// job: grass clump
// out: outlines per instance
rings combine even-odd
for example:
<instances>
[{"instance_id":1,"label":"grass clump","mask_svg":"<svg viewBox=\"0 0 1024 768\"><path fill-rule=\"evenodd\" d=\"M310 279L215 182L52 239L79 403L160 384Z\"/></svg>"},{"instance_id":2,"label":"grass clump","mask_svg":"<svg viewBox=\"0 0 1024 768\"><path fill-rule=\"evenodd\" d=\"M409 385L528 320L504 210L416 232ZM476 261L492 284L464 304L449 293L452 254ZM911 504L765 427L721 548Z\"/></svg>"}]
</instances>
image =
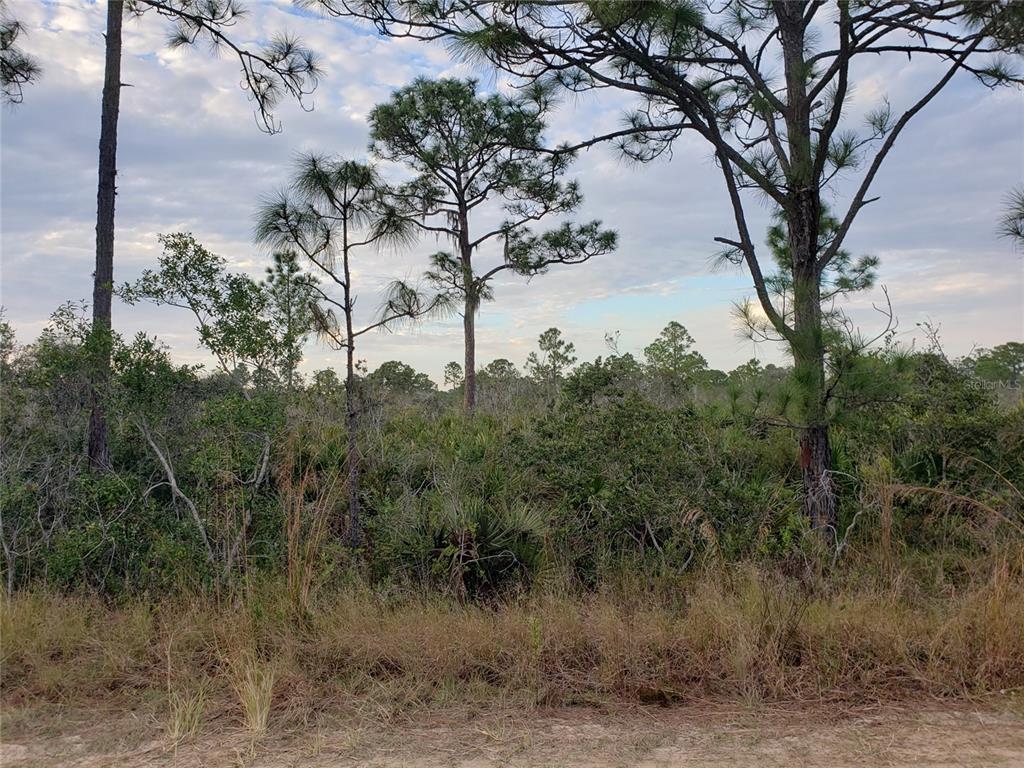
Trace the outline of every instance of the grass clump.
<instances>
[{"instance_id":1,"label":"grass clump","mask_svg":"<svg viewBox=\"0 0 1024 768\"><path fill-rule=\"evenodd\" d=\"M263 662L253 655L246 653L241 658L230 660L228 664L231 684L241 709L242 722L246 730L255 735L264 734L267 729L271 710L276 673L273 665Z\"/></svg>"},{"instance_id":2,"label":"grass clump","mask_svg":"<svg viewBox=\"0 0 1024 768\"><path fill-rule=\"evenodd\" d=\"M168 698L169 709L166 728L168 739L175 745L193 738L197 735L202 724L207 701L205 689L193 690L171 691Z\"/></svg>"}]
</instances>

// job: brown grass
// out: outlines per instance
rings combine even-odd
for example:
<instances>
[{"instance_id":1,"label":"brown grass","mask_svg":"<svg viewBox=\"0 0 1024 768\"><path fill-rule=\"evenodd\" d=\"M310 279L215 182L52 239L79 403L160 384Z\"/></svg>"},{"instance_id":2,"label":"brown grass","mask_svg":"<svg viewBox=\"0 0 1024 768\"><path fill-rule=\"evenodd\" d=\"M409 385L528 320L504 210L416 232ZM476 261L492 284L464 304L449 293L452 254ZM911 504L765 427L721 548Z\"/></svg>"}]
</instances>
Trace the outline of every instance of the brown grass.
<instances>
[{"instance_id":1,"label":"brown grass","mask_svg":"<svg viewBox=\"0 0 1024 768\"><path fill-rule=\"evenodd\" d=\"M320 587L319 575L323 572L321 560L325 542L330 531L330 522L336 516L338 500L344 489L336 471L321 475L313 465L299 471L293 459L300 452L294 448L285 452L286 460L277 473L277 487L285 517L285 533L287 557L286 573L289 595L294 607L303 612L307 611L316 592Z\"/></svg>"},{"instance_id":2,"label":"brown grass","mask_svg":"<svg viewBox=\"0 0 1024 768\"><path fill-rule=\"evenodd\" d=\"M243 721L258 732L277 720L302 719L328 706L373 708L375 716L444 703L505 701L527 706L624 700L665 702L713 696L748 701L771 699L848 700L927 694L953 697L1024 687L1024 555L1002 556L987 577L970 586L927 594L897 578L888 589L862 585L815 595L800 583L747 565L702 574L670 598L652 593L572 595L536 594L491 607L428 599L389 600L365 588L323 594L297 619L286 585L254 588L229 600L194 598L109 606L94 598L37 592L21 593L1 603L3 697L7 702L44 700L83 701L103 695L166 695L169 718L185 719L175 734L193 733L181 692L202 690L222 702L234 702Z\"/></svg>"}]
</instances>

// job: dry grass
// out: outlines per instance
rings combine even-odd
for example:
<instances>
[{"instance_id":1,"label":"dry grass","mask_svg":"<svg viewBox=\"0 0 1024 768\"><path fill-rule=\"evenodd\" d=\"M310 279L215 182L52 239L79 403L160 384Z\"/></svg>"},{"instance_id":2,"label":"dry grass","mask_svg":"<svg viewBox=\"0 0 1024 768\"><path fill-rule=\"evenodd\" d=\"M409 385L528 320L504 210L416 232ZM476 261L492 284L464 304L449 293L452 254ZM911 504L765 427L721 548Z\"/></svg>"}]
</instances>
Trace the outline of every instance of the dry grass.
<instances>
[{"instance_id":1,"label":"dry grass","mask_svg":"<svg viewBox=\"0 0 1024 768\"><path fill-rule=\"evenodd\" d=\"M250 654L245 654L241 659L229 659L231 683L240 705L242 714L242 721L247 730L254 734L262 734L267 730L272 702L273 691L276 674L272 665L261 661Z\"/></svg>"},{"instance_id":2,"label":"dry grass","mask_svg":"<svg viewBox=\"0 0 1024 768\"><path fill-rule=\"evenodd\" d=\"M168 703L169 709L166 730L169 740L175 745L193 738L197 735L202 724L206 703L206 694L204 689L179 691L173 690L168 693Z\"/></svg>"},{"instance_id":3,"label":"dry grass","mask_svg":"<svg viewBox=\"0 0 1024 768\"><path fill-rule=\"evenodd\" d=\"M863 585L817 594L793 580L744 565L699 575L671 599L653 594L535 595L485 607L430 599L388 600L364 588L323 594L297 619L286 585L254 589L226 601L198 598L111 607L94 598L32 592L3 600L0 622L3 638L3 695L6 702L40 700L80 701L111 693L167 691L171 738L187 738L198 729L207 695L197 696L197 680L207 681L209 696L225 701L236 695L246 727L257 734L276 723L307 722L327 707L362 707L383 719L411 708L470 702L504 702L527 706L608 701L669 701L716 696L740 701L893 698L924 693L951 697L1024 687L1024 554L1001 557L985 578L970 586L927 593L896 577L887 588Z\"/></svg>"},{"instance_id":4,"label":"dry grass","mask_svg":"<svg viewBox=\"0 0 1024 768\"><path fill-rule=\"evenodd\" d=\"M295 608L303 612L307 611L316 592L321 586L319 576L323 571L321 560L325 542L330 531L330 522L336 513L339 497L344 489L336 471L321 477L314 466L309 466L299 473L293 459L300 452L294 448L284 452L287 459L277 474L277 487L285 517L285 536L287 547L287 582L290 597Z\"/></svg>"}]
</instances>

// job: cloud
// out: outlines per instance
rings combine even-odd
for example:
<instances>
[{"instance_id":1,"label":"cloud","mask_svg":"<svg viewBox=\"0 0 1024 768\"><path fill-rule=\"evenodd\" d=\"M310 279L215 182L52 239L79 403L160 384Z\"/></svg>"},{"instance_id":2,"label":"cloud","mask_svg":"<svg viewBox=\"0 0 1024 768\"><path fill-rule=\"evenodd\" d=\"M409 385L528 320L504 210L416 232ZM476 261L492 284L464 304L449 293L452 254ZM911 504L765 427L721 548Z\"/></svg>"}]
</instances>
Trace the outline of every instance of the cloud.
<instances>
[{"instance_id":1,"label":"cloud","mask_svg":"<svg viewBox=\"0 0 1024 768\"><path fill-rule=\"evenodd\" d=\"M296 11L287 1L249 3L252 13L235 30L243 41L266 40L274 31L289 30L322 55L328 74L311 100L312 113L286 102L277 113L285 132L271 137L258 131L232 56L165 48L166 22L152 13L126 23L120 144L116 280L130 280L156 261L158 233L187 230L238 268L260 276L269 257L251 242L252 215L260 197L285 183L294 153L313 150L365 157L368 111L394 89L419 76L478 74L485 88L508 88L508 79L452 61L442 45L380 38L365 28ZM782 351L745 342L737 334L731 306L753 292L743 271L710 274L715 235L730 235L734 225L718 170L706 147L697 137L683 137L670 159L639 167L621 161L609 146L583 151L570 173L581 181L585 200L580 219L599 218L620 233L620 250L582 266L557 269L530 281L504 274L495 284L496 301L483 307L479 324L479 361L508 357L520 365L544 328L559 325L576 344L582 359L605 353L604 332L621 330L621 350L638 352L673 318L688 326L711 365L728 369L753 355L780 360ZM903 330L911 332L922 319L939 321L953 355L1024 336L1022 261L994 232L1002 197L1024 174L1024 109L1018 92L988 91L967 80L956 82L920 115L900 140L871 191L882 199L864 209L848 241L851 251L881 256L880 282L887 285ZM0 297L23 342L35 337L52 309L66 299L91 297L96 171L105 6L100 3L14 1L11 10L28 28L25 46L45 63L44 78L26 92L25 104L2 115L2 293ZM461 323L450 321L364 337L359 354L372 366L401 357L439 380L444 362L461 359ZM860 68L849 114L855 121L888 94L896 110L913 99L933 75L932 69L878 58ZM552 142L579 140L618 127L631 99L606 91L596 96L565 97L547 132ZM428 237L408 253L362 254L357 269L361 312L370 317L381 288L396 276L417 276L439 244ZM115 325L127 335L141 329L161 336L184 362L202 360L188 316L169 308L115 306ZM850 315L870 328L880 320L871 305L884 299L878 290L849 302ZM770 212L753 196L748 202L755 238L766 228ZM311 344L306 369L340 364L336 354ZM849 198L851 176L833 203Z\"/></svg>"}]
</instances>

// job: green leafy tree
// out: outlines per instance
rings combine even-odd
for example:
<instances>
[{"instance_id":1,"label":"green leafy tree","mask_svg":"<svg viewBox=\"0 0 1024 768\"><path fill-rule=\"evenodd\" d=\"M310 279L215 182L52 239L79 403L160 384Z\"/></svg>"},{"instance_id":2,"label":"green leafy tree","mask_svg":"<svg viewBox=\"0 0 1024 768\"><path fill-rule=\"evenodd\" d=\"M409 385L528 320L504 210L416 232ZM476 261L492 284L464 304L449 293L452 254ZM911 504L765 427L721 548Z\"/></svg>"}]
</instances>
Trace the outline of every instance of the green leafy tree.
<instances>
[{"instance_id":1,"label":"green leafy tree","mask_svg":"<svg viewBox=\"0 0 1024 768\"><path fill-rule=\"evenodd\" d=\"M209 251L189 233L175 233L159 237L163 250L156 270L145 270L138 280L120 287L117 293L127 304L143 301L185 309L194 316L201 345L214 355L219 370L228 375L240 373L240 368L249 368L259 383L274 375L285 377L290 373L292 350L275 313L271 294L267 287L244 274L229 272L225 259Z\"/></svg>"},{"instance_id":2,"label":"green leafy tree","mask_svg":"<svg viewBox=\"0 0 1024 768\"><path fill-rule=\"evenodd\" d=\"M702 142L713 156L731 205L735 230L718 238L749 271L762 312L790 349L803 391L799 447L805 512L815 529L836 527L836 493L831 466L822 283L861 211L874 199L868 196L875 178L907 127L959 75L972 76L988 87L1023 84L1024 78L997 57L1024 51L1024 4L1007 2L923 3L913 0L830 4L805 0L786 2L719 0L712 2L555 2L451 0L441 3L393 3L374 0L319 0L325 12L368 19L384 34L445 42L529 82L555 83L570 92L615 91L636 99L623 128L585 140L567 151L611 141L629 158L643 163L670 152L675 140L685 135ZM765 275L767 263L750 233L747 212L752 198L780 207L786 217L793 304L789 318L774 301ZM921 73L925 83L898 108L882 94L866 116L846 110L861 74L860 62L892 60ZM830 197L847 201L833 237L822 238L822 203Z\"/></svg>"},{"instance_id":3,"label":"green leafy tree","mask_svg":"<svg viewBox=\"0 0 1024 768\"><path fill-rule=\"evenodd\" d=\"M728 373L730 382L742 384L755 380L763 373L763 367L758 359L753 358L738 366Z\"/></svg>"},{"instance_id":4,"label":"green leafy tree","mask_svg":"<svg viewBox=\"0 0 1024 768\"><path fill-rule=\"evenodd\" d=\"M546 330L538 338L539 351L529 353L526 363L526 371L535 380L547 389L551 396L557 391L569 370L577 361L574 344L563 339L560 329L552 327Z\"/></svg>"},{"instance_id":5,"label":"green leafy tree","mask_svg":"<svg viewBox=\"0 0 1024 768\"><path fill-rule=\"evenodd\" d=\"M520 378L520 374L516 367L510 360L503 358L497 358L482 369L479 374L482 379L487 379L493 382L506 383Z\"/></svg>"},{"instance_id":6,"label":"green leafy tree","mask_svg":"<svg viewBox=\"0 0 1024 768\"><path fill-rule=\"evenodd\" d=\"M396 394L409 395L428 393L436 391L436 386L427 374L415 370L412 366L400 361L387 361L367 376L367 384L385 395L391 395Z\"/></svg>"},{"instance_id":7,"label":"green leafy tree","mask_svg":"<svg viewBox=\"0 0 1024 768\"><path fill-rule=\"evenodd\" d=\"M451 361L445 365L443 374L445 386L450 389L455 389L462 386L464 381L464 375L462 367L457 361Z\"/></svg>"},{"instance_id":8,"label":"green leafy tree","mask_svg":"<svg viewBox=\"0 0 1024 768\"><path fill-rule=\"evenodd\" d=\"M302 348L312 329L313 317L311 306L317 281L313 276L303 272L294 251L286 251L273 253L273 265L267 268L264 284L270 300L269 305L270 315L275 327L276 334L280 339L281 351L279 357L279 364L284 380L289 388L293 387L296 370L302 359Z\"/></svg>"},{"instance_id":9,"label":"green leafy tree","mask_svg":"<svg viewBox=\"0 0 1024 768\"><path fill-rule=\"evenodd\" d=\"M620 354L613 350L613 354L580 364L567 378L565 385L566 396L571 402L590 405L603 400L617 400L640 390L643 374L643 367L630 353Z\"/></svg>"},{"instance_id":10,"label":"green leafy tree","mask_svg":"<svg viewBox=\"0 0 1024 768\"><path fill-rule=\"evenodd\" d=\"M478 371L477 382L480 389L478 396L479 403L490 413L502 415L510 415L516 413L522 401L522 394L530 384L509 359L497 358Z\"/></svg>"},{"instance_id":11,"label":"green leafy tree","mask_svg":"<svg viewBox=\"0 0 1024 768\"><path fill-rule=\"evenodd\" d=\"M763 365L758 359L754 358L736 367L728 373L728 383L743 386L754 384L779 384L785 381L789 374L789 369L770 363Z\"/></svg>"},{"instance_id":12,"label":"green leafy tree","mask_svg":"<svg viewBox=\"0 0 1024 768\"><path fill-rule=\"evenodd\" d=\"M989 349L978 349L967 362L975 375L984 380L1012 386L1020 385L1024 378L1024 342L1008 342Z\"/></svg>"},{"instance_id":13,"label":"green leafy tree","mask_svg":"<svg viewBox=\"0 0 1024 768\"><path fill-rule=\"evenodd\" d=\"M136 282L123 285L117 293L129 304L144 301L186 309L194 316L201 344L213 354L221 373L241 378L250 370L259 391L273 381L287 380L294 370L295 339L283 321L270 286L242 274L228 271L226 261L199 244L191 234L177 233L159 237L164 249L156 270L146 270ZM249 533L257 494L267 477L271 449L272 419L260 418L263 400L242 386L238 404L225 403L235 420L220 429L225 450L210 450L209 461L236 480L220 489L242 507L241 525L216 547L194 494L184 488L169 441L163 437L182 425L167 426L168 419L182 420L181 414L169 414L174 382L167 352L154 341L140 334L131 345L115 345L112 351L118 394L135 393L120 405L137 427L161 469L172 493L190 512L203 543L208 564L222 564L225 577L236 566L239 550ZM251 453L243 473L236 465ZM228 437L232 432L239 442L235 445Z\"/></svg>"},{"instance_id":14,"label":"green leafy tree","mask_svg":"<svg viewBox=\"0 0 1024 768\"><path fill-rule=\"evenodd\" d=\"M684 326L673 320L663 329L658 338L644 349L644 354L648 373L658 380L664 382L672 393L677 394L695 383L707 371L707 363L704 357L694 349L695 341Z\"/></svg>"},{"instance_id":15,"label":"green leafy tree","mask_svg":"<svg viewBox=\"0 0 1024 768\"><path fill-rule=\"evenodd\" d=\"M402 320L412 320L444 307L443 297L426 298L412 286L397 280L390 286L377 319L360 325L355 318L356 292L353 280L353 259L356 253L388 245L403 246L412 240L412 223L392 205L390 190L372 165L336 157L311 154L299 156L289 187L264 201L257 214L256 241L280 249L293 249L304 256L324 277L326 287L311 283L312 300L309 305L315 329L332 348L346 352L346 400L348 443L349 544L356 547L362 541L359 493L360 457L357 437L361 407L358 389L356 343L360 336Z\"/></svg>"},{"instance_id":16,"label":"green leafy tree","mask_svg":"<svg viewBox=\"0 0 1024 768\"><path fill-rule=\"evenodd\" d=\"M0 410L0 443L6 448L0 452L0 551L7 590L9 594L31 569L31 563L48 547L50 531L63 531L71 514L76 481L81 463L81 442L85 423L82 410L88 391L88 351L89 327L87 307L83 302L67 302L55 310L35 343L22 347L16 345L13 328L4 320L0 325L3 353L0 375L3 383L3 406Z\"/></svg>"},{"instance_id":17,"label":"green leafy tree","mask_svg":"<svg viewBox=\"0 0 1024 768\"><path fill-rule=\"evenodd\" d=\"M577 183L561 181L571 156L542 153L542 136L549 103L543 88L533 88L522 96L478 95L476 80L419 80L395 92L389 101L375 107L370 116L371 150L383 159L405 163L418 176L396 192L421 229L449 239L455 250L433 255L427 278L462 305L464 340L464 406L472 411L476 396L476 317L482 301L494 298L490 282L505 269L528 277L541 274L554 264L578 264L615 249L616 235L595 221L580 225L565 223L555 230L534 235L526 225L551 215L573 213L583 202ZM477 230L472 226L491 201L499 201L504 220L491 229ZM494 240L502 245L501 258L481 268L480 248Z\"/></svg>"}]
</instances>

